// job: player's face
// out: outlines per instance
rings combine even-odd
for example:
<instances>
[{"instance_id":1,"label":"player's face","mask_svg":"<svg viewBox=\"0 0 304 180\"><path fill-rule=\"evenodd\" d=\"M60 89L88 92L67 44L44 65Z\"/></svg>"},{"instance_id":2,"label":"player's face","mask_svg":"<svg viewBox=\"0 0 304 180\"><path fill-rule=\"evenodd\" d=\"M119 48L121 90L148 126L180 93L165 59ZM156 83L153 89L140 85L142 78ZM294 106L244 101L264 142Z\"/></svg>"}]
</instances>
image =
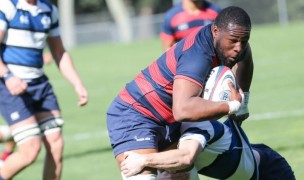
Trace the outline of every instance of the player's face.
<instances>
[{"instance_id":1,"label":"player's face","mask_svg":"<svg viewBox=\"0 0 304 180\"><path fill-rule=\"evenodd\" d=\"M224 65L230 67L234 66L239 60L240 55L241 55L248 44L248 42L250 35L250 28L248 28L237 25L230 24L226 30L221 30L217 28L213 33L214 37L214 42L216 54L222 65Z\"/></svg>"}]
</instances>

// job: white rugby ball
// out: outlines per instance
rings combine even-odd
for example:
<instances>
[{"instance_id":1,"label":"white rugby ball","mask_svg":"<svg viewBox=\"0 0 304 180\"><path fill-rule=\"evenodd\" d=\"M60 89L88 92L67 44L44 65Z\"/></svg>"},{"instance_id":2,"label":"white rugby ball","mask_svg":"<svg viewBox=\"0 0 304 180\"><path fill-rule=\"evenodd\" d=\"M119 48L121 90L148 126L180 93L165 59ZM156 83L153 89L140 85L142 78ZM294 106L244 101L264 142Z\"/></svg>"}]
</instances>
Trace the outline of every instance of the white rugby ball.
<instances>
[{"instance_id":1,"label":"white rugby ball","mask_svg":"<svg viewBox=\"0 0 304 180\"><path fill-rule=\"evenodd\" d=\"M203 94L203 98L208 100L215 101L228 101L231 91L228 85L228 82L232 82L235 88L237 86L235 77L231 69L225 66L219 66L212 69L209 75L209 77L205 85L204 93Z\"/></svg>"}]
</instances>

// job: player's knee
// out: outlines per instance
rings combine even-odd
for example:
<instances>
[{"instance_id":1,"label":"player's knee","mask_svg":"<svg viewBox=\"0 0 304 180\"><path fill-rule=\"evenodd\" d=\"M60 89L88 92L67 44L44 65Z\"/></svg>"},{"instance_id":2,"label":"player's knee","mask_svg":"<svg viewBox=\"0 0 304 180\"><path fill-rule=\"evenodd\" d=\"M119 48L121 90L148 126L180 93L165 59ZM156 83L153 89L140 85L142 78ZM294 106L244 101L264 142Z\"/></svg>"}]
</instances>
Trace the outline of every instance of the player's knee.
<instances>
[{"instance_id":1,"label":"player's knee","mask_svg":"<svg viewBox=\"0 0 304 180\"><path fill-rule=\"evenodd\" d=\"M55 161L59 161L61 157L63 150L64 144L62 136L59 137L53 138L54 139L50 138L49 138L47 142L46 149L47 156L51 156Z\"/></svg>"},{"instance_id":2,"label":"player's knee","mask_svg":"<svg viewBox=\"0 0 304 180\"><path fill-rule=\"evenodd\" d=\"M156 176L157 178L156 174L140 174L128 177L127 177L122 173L121 172L122 179L125 180L155 180L157 179Z\"/></svg>"},{"instance_id":3,"label":"player's knee","mask_svg":"<svg viewBox=\"0 0 304 180\"><path fill-rule=\"evenodd\" d=\"M30 164L31 164L36 161L37 158L39 154L41 147L41 142L32 142L29 149L28 147L25 153L24 152L24 156L27 160L27 163Z\"/></svg>"},{"instance_id":4,"label":"player's knee","mask_svg":"<svg viewBox=\"0 0 304 180\"><path fill-rule=\"evenodd\" d=\"M39 152L40 152L41 146L40 130L37 124L29 124L17 128L12 131L13 138L16 143L18 147L18 151L22 157L22 161L26 162L26 164L30 164L34 162L38 156Z\"/></svg>"},{"instance_id":5,"label":"player's knee","mask_svg":"<svg viewBox=\"0 0 304 180\"><path fill-rule=\"evenodd\" d=\"M46 148L47 156L53 156L51 157L55 159L55 161L60 161L63 149L64 143L61 133L61 129L64 123L64 121L59 117L50 116L39 122L39 126L42 133L46 142Z\"/></svg>"},{"instance_id":6,"label":"player's knee","mask_svg":"<svg viewBox=\"0 0 304 180\"><path fill-rule=\"evenodd\" d=\"M33 138L26 141L21 144L18 145L18 151L22 156L22 161L23 161L27 164L32 164L37 158L39 154L41 147L41 140L37 138Z\"/></svg>"}]
</instances>

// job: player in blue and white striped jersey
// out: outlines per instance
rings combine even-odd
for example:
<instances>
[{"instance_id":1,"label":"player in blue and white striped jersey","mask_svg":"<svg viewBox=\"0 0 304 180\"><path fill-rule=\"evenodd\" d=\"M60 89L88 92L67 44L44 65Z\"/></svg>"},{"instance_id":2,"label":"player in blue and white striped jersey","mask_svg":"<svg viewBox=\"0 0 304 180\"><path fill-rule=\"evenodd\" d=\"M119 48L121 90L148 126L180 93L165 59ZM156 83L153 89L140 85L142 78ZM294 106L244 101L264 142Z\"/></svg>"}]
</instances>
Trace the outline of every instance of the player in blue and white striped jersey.
<instances>
[{"instance_id":1,"label":"player in blue and white striped jersey","mask_svg":"<svg viewBox=\"0 0 304 180\"><path fill-rule=\"evenodd\" d=\"M201 151L194 162L194 164L200 174L219 179L257 179L258 175L256 157L255 159L254 153L256 154L251 148L249 141L240 127L233 121L228 119L223 123L220 121L209 121L197 123L183 123L181 127L182 136L180 142L191 139L195 139L199 142Z\"/></svg>"},{"instance_id":2,"label":"player in blue and white striped jersey","mask_svg":"<svg viewBox=\"0 0 304 180\"><path fill-rule=\"evenodd\" d=\"M158 153L146 154L139 154L132 152L126 152L127 158L122 162L121 167L123 173L128 177L140 172L145 167L149 167L167 170L173 172L184 170L189 170L194 165L189 174L169 173L160 173L158 179L176 179L182 177L185 179L197 179L196 170L199 174L218 179L233 179L238 180L242 179L246 180L253 179L265 179L269 180L276 179L295 179L293 171L287 161L279 154L264 144L251 145L240 125L232 120L228 119L224 122L219 121L191 122L182 123L181 130L182 136L180 139L178 149Z\"/></svg>"},{"instance_id":3,"label":"player in blue and white striped jersey","mask_svg":"<svg viewBox=\"0 0 304 180\"><path fill-rule=\"evenodd\" d=\"M70 54L64 50L59 31L58 9L47 0L0 0L0 50L1 54L0 63L0 113L10 127L14 140L18 146L17 151L7 158L0 170L0 179L10 179L23 169L35 161L39 153L42 141L45 145L46 149L45 167L44 165L43 179L60 179L62 168L62 162L63 140L61 132L61 127L63 124L57 98L49 81L43 70L43 50L47 42L49 48L59 69L65 78L73 85L76 92L79 97L79 105L82 106L86 104L88 100L87 92L74 66Z\"/></svg>"}]
</instances>

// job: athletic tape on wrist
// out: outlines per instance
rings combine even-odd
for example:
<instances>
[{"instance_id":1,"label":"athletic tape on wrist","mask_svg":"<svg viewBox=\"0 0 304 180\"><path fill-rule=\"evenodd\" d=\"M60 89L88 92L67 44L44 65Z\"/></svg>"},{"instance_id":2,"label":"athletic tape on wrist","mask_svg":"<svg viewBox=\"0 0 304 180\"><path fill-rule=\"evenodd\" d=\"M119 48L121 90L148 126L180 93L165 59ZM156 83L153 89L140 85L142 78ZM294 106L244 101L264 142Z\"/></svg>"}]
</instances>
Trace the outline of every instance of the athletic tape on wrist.
<instances>
[{"instance_id":1,"label":"athletic tape on wrist","mask_svg":"<svg viewBox=\"0 0 304 180\"><path fill-rule=\"evenodd\" d=\"M231 101L227 101L227 103L229 107L229 114L235 114L239 109L241 105L241 103L239 101L235 100Z\"/></svg>"},{"instance_id":2,"label":"athletic tape on wrist","mask_svg":"<svg viewBox=\"0 0 304 180\"><path fill-rule=\"evenodd\" d=\"M243 104L248 105L249 101L249 98L250 92L244 92L244 98L243 96L244 99L242 101Z\"/></svg>"},{"instance_id":3,"label":"athletic tape on wrist","mask_svg":"<svg viewBox=\"0 0 304 180\"><path fill-rule=\"evenodd\" d=\"M244 94L242 94L242 101L241 106L237 112L235 113L237 117L238 116L243 115L249 113L248 106L247 107L249 100L249 94L251 93L247 92L244 92Z\"/></svg>"}]
</instances>

